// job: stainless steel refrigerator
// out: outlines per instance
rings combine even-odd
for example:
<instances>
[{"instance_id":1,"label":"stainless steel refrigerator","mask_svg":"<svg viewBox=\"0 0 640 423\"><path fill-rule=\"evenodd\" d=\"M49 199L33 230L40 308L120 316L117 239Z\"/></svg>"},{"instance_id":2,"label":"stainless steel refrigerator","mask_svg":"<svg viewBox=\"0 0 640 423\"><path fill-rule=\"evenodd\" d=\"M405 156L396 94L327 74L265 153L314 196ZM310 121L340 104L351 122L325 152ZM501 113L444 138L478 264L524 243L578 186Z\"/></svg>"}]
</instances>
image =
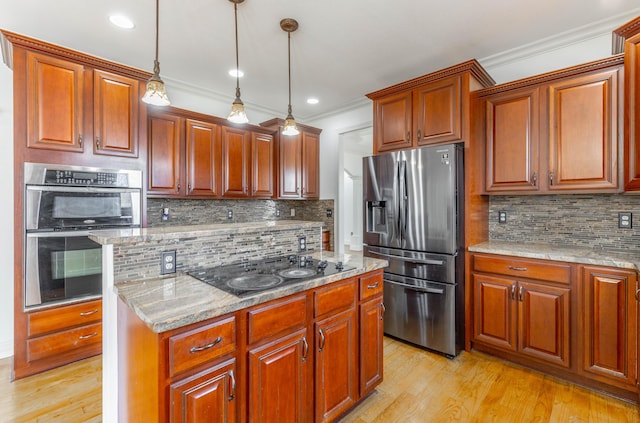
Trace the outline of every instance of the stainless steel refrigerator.
<instances>
[{"instance_id":1,"label":"stainless steel refrigerator","mask_svg":"<svg viewBox=\"0 0 640 423\"><path fill-rule=\"evenodd\" d=\"M448 144L381 154L363 158L364 231L363 236L365 256L388 259L389 265L384 274L384 301L386 309L384 317L384 329L387 334L444 354L450 357L457 355L462 347L464 336L464 308L463 199L463 144Z\"/></svg>"}]
</instances>

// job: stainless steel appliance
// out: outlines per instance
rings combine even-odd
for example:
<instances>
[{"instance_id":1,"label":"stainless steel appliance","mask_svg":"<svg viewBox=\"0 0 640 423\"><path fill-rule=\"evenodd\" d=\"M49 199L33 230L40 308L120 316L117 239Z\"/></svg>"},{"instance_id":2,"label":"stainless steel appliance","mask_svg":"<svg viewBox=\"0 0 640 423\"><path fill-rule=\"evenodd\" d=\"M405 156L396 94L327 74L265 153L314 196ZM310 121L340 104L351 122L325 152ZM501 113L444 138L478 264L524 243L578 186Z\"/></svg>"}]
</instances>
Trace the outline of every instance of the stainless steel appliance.
<instances>
[{"instance_id":1,"label":"stainless steel appliance","mask_svg":"<svg viewBox=\"0 0 640 423\"><path fill-rule=\"evenodd\" d=\"M24 211L25 221L24 288L25 294L24 303L25 309L101 297L102 275L102 250L100 245L88 239L89 230L116 228L139 227L141 220L141 172L36 163L24 163L25 199Z\"/></svg>"},{"instance_id":2,"label":"stainless steel appliance","mask_svg":"<svg viewBox=\"0 0 640 423\"><path fill-rule=\"evenodd\" d=\"M325 260L315 260L309 256L281 256L249 261L245 260L239 263L208 268L195 269L186 273L219 289L239 297L246 297L268 290L326 276L353 269L353 266L345 265L341 262L329 262Z\"/></svg>"},{"instance_id":3,"label":"stainless steel appliance","mask_svg":"<svg viewBox=\"0 0 640 423\"><path fill-rule=\"evenodd\" d=\"M461 144L450 144L381 154L363 158L364 234L364 256L388 259L389 265L384 274L384 299L386 308L384 329L387 334L451 356L458 355L463 343L464 265L462 232L463 200L463 150Z\"/></svg>"}]
</instances>

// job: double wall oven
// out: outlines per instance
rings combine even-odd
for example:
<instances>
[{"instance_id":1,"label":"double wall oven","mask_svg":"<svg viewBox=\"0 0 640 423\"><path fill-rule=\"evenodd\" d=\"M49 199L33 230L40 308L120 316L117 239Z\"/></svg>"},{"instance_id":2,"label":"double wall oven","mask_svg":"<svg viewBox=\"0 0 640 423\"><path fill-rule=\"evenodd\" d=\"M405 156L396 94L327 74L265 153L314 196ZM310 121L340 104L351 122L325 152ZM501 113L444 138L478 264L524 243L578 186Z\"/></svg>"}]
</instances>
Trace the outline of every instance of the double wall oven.
<instances>
[{"instance_id":1,"label":"double wall oven","mask_svg":"<svg viewBox=\"0 0 640 423\"><path fill-rule=\"evenodd\" d=\"M24 213L25 218L24 285L24 302L25 310L101 297L102 291L102 247L88 238L89 231L104 229L139 227L141 223L141 192L142 176L140 171L104 169L35 163L24 163L25 196Z\"/></svg>"}]
</instances>

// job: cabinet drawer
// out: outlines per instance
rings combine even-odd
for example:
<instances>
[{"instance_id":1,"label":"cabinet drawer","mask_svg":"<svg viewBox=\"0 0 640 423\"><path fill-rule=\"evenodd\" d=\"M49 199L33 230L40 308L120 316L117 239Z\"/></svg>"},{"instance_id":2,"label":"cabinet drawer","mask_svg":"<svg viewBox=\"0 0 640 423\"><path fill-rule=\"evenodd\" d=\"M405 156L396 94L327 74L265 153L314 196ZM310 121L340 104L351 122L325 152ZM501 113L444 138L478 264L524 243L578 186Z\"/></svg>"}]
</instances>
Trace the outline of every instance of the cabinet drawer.
<instances>
[{"instance_id":1,"label":"cabinet drawer","mask_svg":"<svg viewBox=\"0 0 640 423\"><path fill-rule=\"evenodd\" d=\"M355 306L356 294L356 281L354 277L352 279L315 290L313 295L314 299L314 318L330 312L338 312Z\"/></svg>"},{"instance_id":2,"label":"cabinet drawer","mask_svg":"<svg viewBox=\"0 0 640 423\"><path fill-rule=\"evenodd\" d=\"M378 272L370 274L360 277L360 285L359 289L361 301L382 294L383 290L383 272Z\"/></svg>"},{"instance_id":3,"label":"cabinet drawer","mask_svg":"<svg viewBox=\"0 0 640 423\"><path fill-rule=\"evenodd\" d=\"M102 323L97 323L61 332L34 338L27 341L27 353L28 361L33 361L62 354L71 351L92 346L96 346L101 347L102 339Z\"/></svg>"},{"instance_id":4,"label":"cabinet drawer","mask_svg":"<svg viewBox=\"0 0 640 423\"><path fill-rule=\"evenodd\" d=\"M259 341L267 337L275 335L282 332L287 332L296 330L305 326L307 309L306 302L306 296L302 295L283 300L279 300L265 304L249 311L247 316L248 328L248 343L251 344Z\"/></svg>"},{"instance_id":5,"label":"cabinet drawer","mask_svg":"<svg viewBox=\"0 0 640 423\"><path fill-rule=\"evenodd\" d=\"M102 317L102 300L96 300L88 302L33 312L28 314L28 336L31 337L41 335L47 333L101 321Z\"/></svg>"},{"instance_id":6,"label":"cabinet drawer","mask_svg":"<svg viewBox=\"0 0 640 423\"><path fill-rule=\"evenodd\" d=\"M173 376L206 362L235 351L236 347L236 324L235 315L207 325L170 337L168 342L170 375Z\"/></svg>"},{"instance_id":7,"label":"cabinet drawer","mask_svg":"<svg viewBox=\"0 0 640 423\"><path fill-rule=\"evenodd\" d=\"M495 256L474 255L473 267L475 271L487 273L494 273L511 276L567 284L571 282L571 265L554 262L542 262L517 259L506 256L499 257Z\"/></svg>"}]
</instances>

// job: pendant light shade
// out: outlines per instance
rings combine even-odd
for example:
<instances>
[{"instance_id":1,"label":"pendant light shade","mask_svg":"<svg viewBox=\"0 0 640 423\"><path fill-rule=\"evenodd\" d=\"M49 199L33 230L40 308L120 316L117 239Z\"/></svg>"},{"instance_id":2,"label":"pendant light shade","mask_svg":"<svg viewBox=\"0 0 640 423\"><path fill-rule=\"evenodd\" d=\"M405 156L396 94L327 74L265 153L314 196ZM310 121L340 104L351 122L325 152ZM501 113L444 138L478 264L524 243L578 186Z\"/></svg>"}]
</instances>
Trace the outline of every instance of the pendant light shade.
<instances>
[{"instance_id":1,"label":"pendant light shade","mask_svg":"<svg viewBox=\"0 0 640 423\"><path fill-rule=\"evenodd\" d=\"M236 65L236 98L232 104L231 111L228 117L228 120L234 123L245 123L249 122L244 105L240 97L240 88L239 84L240 72L239 68L238 37L237 8L237 4L244 2L244 0L228 0L234 3L235 31Z\"/></svg>"},{"instance_id":2,"label":"pendant light shade","mask_svg":"<svg viewBox=\"0 0 640 423\"><path fill-rule=\"evenodd\" d=\"M166 91L164 83L160 77L160 68L158 60L159 40L159 0L156 0L156 15L155 38L155 54L153 75L149 80L147 84L146 91L142 99L146 103L158 106L166 106L170 104Z\"/></svg>"},{"instance_id":3,"label":"pendant light shade","mask_svg":"<svg viewBox=\"0 0 640 423\"><path fill-rule=\"evenodd\" d=\"M288 113L283 126L282 134L291 136L300 134L299 133L296 122L292 114L291 97L291 72L290 47L291 33L298 29L298 22L294 19L290 18L286 18L280 21L280 26L288 34L288 97L289 101L288 106Z\"/></svg>"}]
</instances>

